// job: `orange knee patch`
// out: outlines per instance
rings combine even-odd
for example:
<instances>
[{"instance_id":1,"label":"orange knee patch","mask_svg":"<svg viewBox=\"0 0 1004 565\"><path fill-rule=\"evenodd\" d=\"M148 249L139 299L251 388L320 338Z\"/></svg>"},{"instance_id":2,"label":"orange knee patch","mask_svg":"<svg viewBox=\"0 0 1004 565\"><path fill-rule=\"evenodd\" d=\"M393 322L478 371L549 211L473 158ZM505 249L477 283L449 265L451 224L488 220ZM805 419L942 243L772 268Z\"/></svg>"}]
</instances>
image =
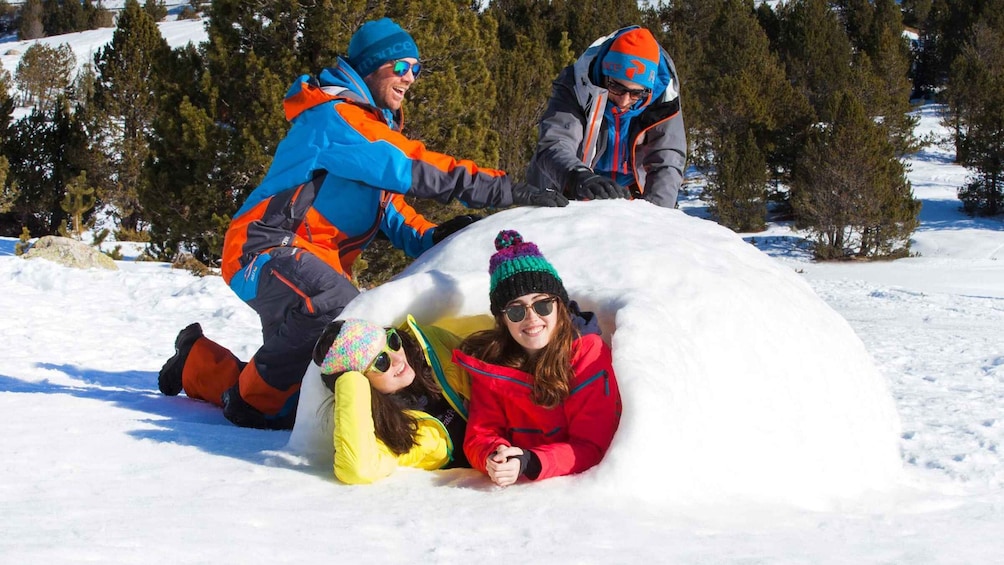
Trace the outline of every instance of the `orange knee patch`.
<instances>
[{"instance_id":1,"label":"orange knee patch","mask_svg":"<svg viewBox=\"0 0 1004 565\"><path fill-rule=\"evenodd\" d=\"M266 415L274 415L280 412L290 397L299 391L301 385L297 384L286 390L280 390L268 384L262 377L257 369L255 361L252 357L241 373L239 379L241 397L249 404Z\"/></svg>"}]
</instances>

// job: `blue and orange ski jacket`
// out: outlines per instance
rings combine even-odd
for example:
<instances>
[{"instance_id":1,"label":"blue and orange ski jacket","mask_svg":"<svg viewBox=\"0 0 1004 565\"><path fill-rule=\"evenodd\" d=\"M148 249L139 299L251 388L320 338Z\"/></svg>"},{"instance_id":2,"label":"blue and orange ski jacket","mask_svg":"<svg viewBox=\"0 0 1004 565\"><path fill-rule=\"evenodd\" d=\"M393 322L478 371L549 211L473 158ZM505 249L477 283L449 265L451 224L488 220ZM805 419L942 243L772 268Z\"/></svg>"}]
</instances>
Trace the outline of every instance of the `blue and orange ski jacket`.
<instances>
[{"instance_id":1,"label":"blue and orange ski jacket","mask_svg":"<svg viewBox=\"0 0 1004 565\"><path fill-rule=\"evenodd\" d=\"M249 299L262 262L268 260L270 248L293 247L309 251L350 279L352 263L380 230L398 247L414 258L432 246L434 226L404 201L405 193L445 203L454 198L470 207L502 207L512 205L511 181L502 171L479 167L475 163L428 150L424 144L402 135L403 113L378 108L362 78L343 60L338 58L336 66L324 69L318 76L301 75L288 90L284 102L285 115L292 128L278 146L268 173L234 216L225 238L222 269L223 277L242 298Z\"/></svg>"}]
</instances>

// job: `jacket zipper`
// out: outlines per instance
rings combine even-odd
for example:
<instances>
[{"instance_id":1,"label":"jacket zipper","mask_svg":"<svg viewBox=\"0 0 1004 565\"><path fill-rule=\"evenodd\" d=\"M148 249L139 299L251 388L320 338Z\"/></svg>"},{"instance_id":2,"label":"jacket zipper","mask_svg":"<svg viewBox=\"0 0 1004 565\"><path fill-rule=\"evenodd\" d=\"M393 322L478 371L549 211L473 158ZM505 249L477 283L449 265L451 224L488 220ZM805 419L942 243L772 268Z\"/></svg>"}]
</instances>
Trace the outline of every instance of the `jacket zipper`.
<instances>
[{"instance_id":1,"label":"jacket zipper","mask_svg":"<svg viewBox=\"0 0 1004 565\"><path fill-rule=\"evenodd\" d=\"M309 313L314 314L315 310L311 300L306 294L283 275L273 270L271 274L290 288L295 293L301 297L307 308Z\"/></svg>"}]
</instances>

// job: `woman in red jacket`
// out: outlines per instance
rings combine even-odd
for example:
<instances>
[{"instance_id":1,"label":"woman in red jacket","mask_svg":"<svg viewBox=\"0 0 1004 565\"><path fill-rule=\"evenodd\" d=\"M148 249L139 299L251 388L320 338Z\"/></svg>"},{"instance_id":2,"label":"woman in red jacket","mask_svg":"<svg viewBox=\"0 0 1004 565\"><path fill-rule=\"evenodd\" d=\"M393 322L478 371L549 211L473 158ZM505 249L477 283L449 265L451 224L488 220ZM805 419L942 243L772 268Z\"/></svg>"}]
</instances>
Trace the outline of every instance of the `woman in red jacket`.
<instances>
[{"instance_id":1,"label":"woman in red jacket","mask_svg":"<svg viewBox=\"0 0 1004 565\"><path fill-rule=\"evenodd\" d=\"M621 402L609 347L595 334L580 335L574 326L568 296L560 277L534 244L523 240L518 232L507 230L500 232L495 241L497 252L490 260L490 304L496 327L468 336L454 352L454 361L471 375L471 398L464 450L472 466L484 472L500 487L514 483L521 476L534 480L581 472L599 463L608 448L619 423Z\"/></svg>"}]
</instances>

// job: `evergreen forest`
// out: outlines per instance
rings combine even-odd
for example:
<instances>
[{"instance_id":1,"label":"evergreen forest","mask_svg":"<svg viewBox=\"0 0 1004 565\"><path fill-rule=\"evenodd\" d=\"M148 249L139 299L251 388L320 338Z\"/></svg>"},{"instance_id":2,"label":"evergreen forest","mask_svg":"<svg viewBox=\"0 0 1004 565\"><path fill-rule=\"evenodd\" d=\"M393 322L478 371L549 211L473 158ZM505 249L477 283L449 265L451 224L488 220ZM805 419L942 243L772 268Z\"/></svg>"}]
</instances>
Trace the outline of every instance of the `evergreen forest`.
<instances>
[{"instance_id":1,"label":"evergreen forest","mask_svg":"<svg viewBox=\"0 0 1004 565\"><path fill-rule=\"evenodd\" d=\"M213 268L218 263L229 218L265 175L275 148L287 130L281 99L297 75L317 72L346 52L350 35L366 20L389 16L412 34L422 52L423 74L407 94L405 133L431 149L505 170L519 181L534 150L537 119L546 104L554 77L596 39L629 24L649 27L676 63L689 145L690 176L702 180L700 194L719 223L739 232L758 232L770 220L785 219L812 234L815 257L827 260L905 257L919 212L902 158L934 140L915 138L912 105L922 100L943 104L959 161L971 174L958 194L964 208L974 216L1004 213L1004 0L788 0L762 3L751 0L578 1L558 0L278 0L190 2L175 14L178 18L202 18L209 40L171 49L156 25L169 14L164 2L128 0L121 11L109 12L98 0L29 0L16 6L0 0L0 27L5 35L31 39L102 27L115 27L113 38L88 61L77 61L69 48L36 43L25 51L16 70L0 71L0 236L78 235L91 228L96 217L111 218L116 240L147 241L150 259L174 261L183 256ZM403 256L379 240L361 258L359 283L366 286L385 280L407 263ZM459 208L421 201L411 203L435 222L461 213ZM32 107L30 112L14 120L17 107Z\"/></svg>"}]
</instances>

